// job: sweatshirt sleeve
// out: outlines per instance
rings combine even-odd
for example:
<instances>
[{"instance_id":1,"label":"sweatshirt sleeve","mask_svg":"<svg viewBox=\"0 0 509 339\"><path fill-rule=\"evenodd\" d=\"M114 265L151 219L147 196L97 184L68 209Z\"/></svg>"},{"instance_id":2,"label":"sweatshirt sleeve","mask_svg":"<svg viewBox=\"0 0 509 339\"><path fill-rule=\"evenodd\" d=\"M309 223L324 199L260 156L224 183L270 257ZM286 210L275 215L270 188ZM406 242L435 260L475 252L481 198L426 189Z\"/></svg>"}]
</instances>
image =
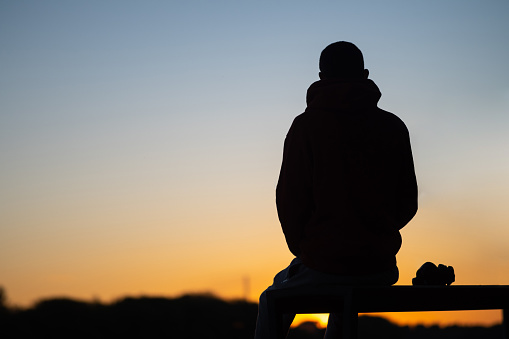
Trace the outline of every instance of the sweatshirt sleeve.
<instances>
[{"instance_id":1,"label":"sweatshirt sleeve","mask_svg":"<svg viewBox=\"0 0 509 339\"><path fill-rule=\"evenodd\" d=\"M360 162L361 165L351 164L350 188L353 205L360 220L376 233L390 233L401 230L414 216L417 210L417 185L409 134L407 129L403 122L399 119L379 122L379 130L384 132L370 142L368 146L362 148L368 150L365 162ZM375 134L376 128L370 131Z\"/></svg>"},{"instance_id":2,"label":"sweatshirt sleeve","mask_svg":"<svg viewBox=\"0 0 509 339\"><path fill-rule=\"evenodd\" d=\"M399 133L393 133L397 136L392 144L392 150L385 160L388 162L386 177L387 179L378 190L378 194L373 195L377 198L372 199L369 209L372 213L372 224L377 225L381 230L392 231L401 229L413 218L417 211L418 205L418 191L411 147L409 135L408 131L402 122Z\"/></svg>"},{"instance_id":3,"label":"sweatshirt sleeve","mask_svg":"<svg viewBox=\"0 0 509 339\"><path fill-rule=\"evenodd\" d=\"M398 196L399 200L397 204L400 206L397 223L399 229L403 228L416 214L418 207L418 190L412 153L410 139L408 131L405 126L405 131L402 143L401 158L401 169L399 177L400 178L398 188L399 192Z\"/></svg>"},{"instance_id":4,"label":"sweatshirt sleeve","mask_svg":"<svg viewBox=\"0 0 509 339\"><path fill-rule=\"evenodd\" d=\"M278 215L286 241L290 250L295 256L299 256L300 252L300 242L304 235L304 229L311 215L313 207L312 196L312 157L309 145L306 139L305 126L302 121L301 116L298 116L294 121L285 139L282 164L276 191L276 202Z\"/></svg>"}]
</instances>

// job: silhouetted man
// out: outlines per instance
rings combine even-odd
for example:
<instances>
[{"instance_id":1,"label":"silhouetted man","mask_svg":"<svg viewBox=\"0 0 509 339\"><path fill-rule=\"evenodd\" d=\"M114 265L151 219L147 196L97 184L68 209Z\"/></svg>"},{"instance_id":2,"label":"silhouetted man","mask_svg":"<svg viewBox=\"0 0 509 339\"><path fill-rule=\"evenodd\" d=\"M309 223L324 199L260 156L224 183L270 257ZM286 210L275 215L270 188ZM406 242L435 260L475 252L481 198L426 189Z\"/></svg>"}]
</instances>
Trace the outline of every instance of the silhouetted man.
<instances>
[{"instance_id":1,"label":"silhouetted man","mask_svg":"<svg viewBox=\"0 0 509 339\"><path fill-rule=\"evenodd\" d=\"M319 80L310 86L307 93L307 107L305 112L296 117L285 139L283 158L276 194L278 216L289 248L295 257L288 267L276 275L271 290L313 283L356 285L391 285L397 282L399 274L395 259L402 242L399 230L411 220L417 211L417 187L408 130L398 117L377 107L381 94L374 82L368 79L369 71L365 69L362 53L353 43L340 41L328 46L321 52ZM269 338L265 291L260 298L256 338ZM340 318L331 313L325 338L340 338ZM295 315L287 314L284 321L287 330Z\"/></svg>"}]
</instances>

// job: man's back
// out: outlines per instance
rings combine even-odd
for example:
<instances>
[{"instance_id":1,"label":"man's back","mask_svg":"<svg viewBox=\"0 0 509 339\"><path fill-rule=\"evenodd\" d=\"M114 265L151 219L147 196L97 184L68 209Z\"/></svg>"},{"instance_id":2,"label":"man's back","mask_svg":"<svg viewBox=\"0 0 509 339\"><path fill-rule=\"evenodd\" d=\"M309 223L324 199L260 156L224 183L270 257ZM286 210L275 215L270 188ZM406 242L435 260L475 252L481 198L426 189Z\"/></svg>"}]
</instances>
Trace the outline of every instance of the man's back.
<instances>
[{"instance_id":1,"label":"man's back","mask_svg":"<svg viewBox=\"0 0 509 339\"><path fill-rule=\"evenodd\" d=\"M278 213L290 250L310 267L325 272L355 275L384 271L396 265L395 256L401 245L399 230L415 215L417 204L417 192L408 132L403 122L393 114L377 108L380 92L372 80L361 79L357 80L321 80L312 85L308 91L306 111L295 119L285 141L285 148L277 192Z\"/></svg>"}]
</instances>

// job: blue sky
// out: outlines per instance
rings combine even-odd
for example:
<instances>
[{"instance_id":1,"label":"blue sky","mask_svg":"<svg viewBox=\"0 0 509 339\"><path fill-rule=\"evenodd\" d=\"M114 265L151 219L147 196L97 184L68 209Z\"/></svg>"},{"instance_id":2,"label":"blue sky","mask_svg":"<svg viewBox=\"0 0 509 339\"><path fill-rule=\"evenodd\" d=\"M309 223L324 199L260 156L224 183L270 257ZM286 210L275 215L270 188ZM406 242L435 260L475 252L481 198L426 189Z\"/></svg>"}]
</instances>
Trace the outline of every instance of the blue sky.
<instances>
[{"instance_id":1,"label":"blue sky","mask_svg":"<svg viewBox=\"0 0 509 339\"><path fill-rule=\"evenodd\" d=\"M420 190L420 212L403 232L404 246L398 258L403 272L401 282L407 284L420 264L430 259L459 267L459 283L508 283L509 276L499 273L509 262L507 249L509 186L508 134L509 86L508 2L504 1L455 1L412 2L404 1L280 1L180 1L1 1L0 6L0 200L0 280L13 302L25 304L41 297L62 294L86 298L95 295L106 298L135 293L169 294L208 289L230 298L241 294L241 277L250 276L253 300L270 281L272 275L290 259L275 215L274 190L280 165L283 140L293 118L304 110L306 88L317 79L319 54L326 45L339 39L354 42L364 52L366 66L383 93L379 106L393 112L407 122L411 135Z\"/></svg>"}]
</instances>

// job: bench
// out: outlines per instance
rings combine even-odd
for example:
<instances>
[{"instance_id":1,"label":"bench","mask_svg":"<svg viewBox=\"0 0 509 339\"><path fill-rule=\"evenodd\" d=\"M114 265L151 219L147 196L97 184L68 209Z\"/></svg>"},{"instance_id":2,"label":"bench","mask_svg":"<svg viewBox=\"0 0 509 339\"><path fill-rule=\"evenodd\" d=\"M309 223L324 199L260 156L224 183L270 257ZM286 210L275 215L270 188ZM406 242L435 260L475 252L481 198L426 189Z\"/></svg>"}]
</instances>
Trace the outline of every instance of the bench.
<instances>
[{"instance_id":1,"label":"bench","mask_svg":"<svg viewBox=\"0 0 509 339\"><path fill-rule=\"evenodd\" d=\"M483 310L496 309L501 309L503 313L504 337L509 339L509 332L505 324L509 319L509 286L501 285L485 286L465 285L443 286L361 286L356 287L325 285L316 286L310 285L300 287L267 291L267 298L271 333L277 333L276 339L285 338L286 334L282 328L282 314L287 313L324 313L341 312L343 319L343 339L352 339L357 337L357 327L358 313L390 312L437 311Z\"/></svg>"}]
</instances>

